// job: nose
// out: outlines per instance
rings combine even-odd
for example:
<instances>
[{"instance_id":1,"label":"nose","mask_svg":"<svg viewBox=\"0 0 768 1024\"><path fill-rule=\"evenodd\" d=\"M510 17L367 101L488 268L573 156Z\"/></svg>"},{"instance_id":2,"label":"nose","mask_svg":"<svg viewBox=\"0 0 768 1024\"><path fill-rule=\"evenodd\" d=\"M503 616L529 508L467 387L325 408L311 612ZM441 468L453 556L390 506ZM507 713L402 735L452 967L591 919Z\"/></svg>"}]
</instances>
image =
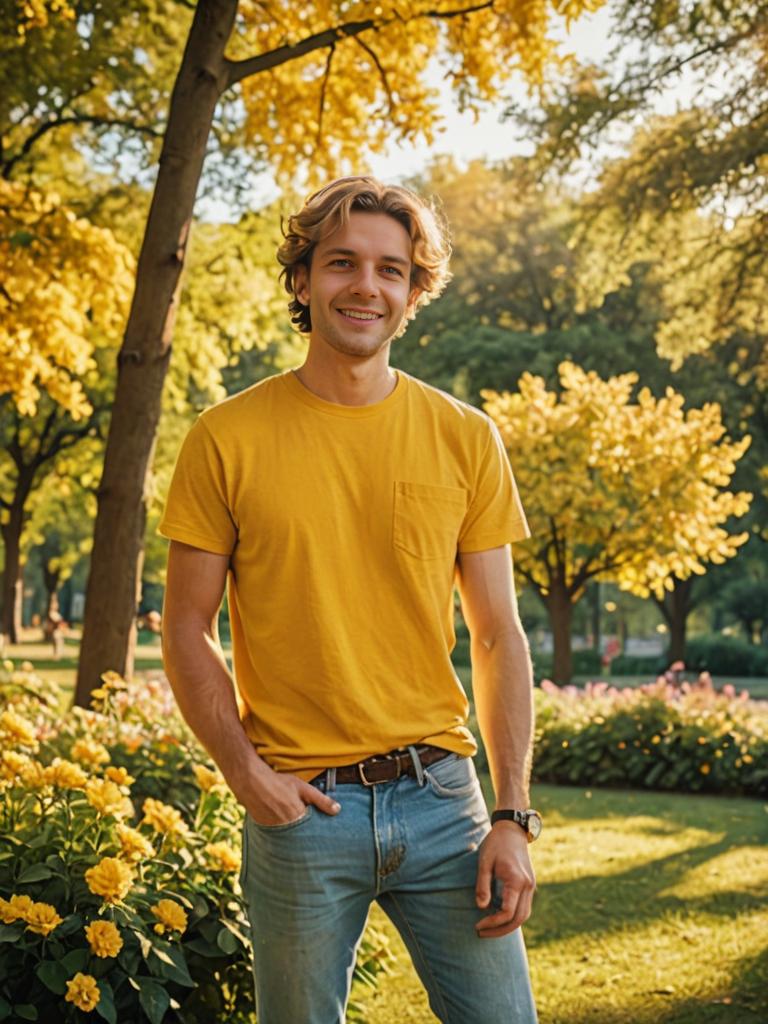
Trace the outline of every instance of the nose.
<instances>
[{"instance_id":1,"label":"nose","mask_svg":"<svg viewBox=\"0 0 768 1024\"><path fill-rule=\"evenodd\" d=\"M357 295L373 297L379 294L379 285L374 264L360 263L351 286L352 293Z\"/></svg>"}]
</instances>

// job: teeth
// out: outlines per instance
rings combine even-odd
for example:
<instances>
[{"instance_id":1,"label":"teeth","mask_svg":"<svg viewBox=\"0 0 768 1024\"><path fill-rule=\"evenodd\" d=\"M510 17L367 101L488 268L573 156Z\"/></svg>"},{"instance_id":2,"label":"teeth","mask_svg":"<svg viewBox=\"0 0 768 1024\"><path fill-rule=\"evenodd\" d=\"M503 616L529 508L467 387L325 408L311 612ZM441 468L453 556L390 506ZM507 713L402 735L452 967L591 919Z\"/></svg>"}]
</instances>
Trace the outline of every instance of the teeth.
<instances>
[{"instance_id":1,"label":"teeth","mask_svg":"<svg viewBox=\"0 0 768 1024\"><path fill-rule=\"evenodd\" d=\"M340 311L345 315L352 318L363 320L371 320L378 319L381 314L373 313L364 313L345 309Z\"/></svg>"}]
</instances>

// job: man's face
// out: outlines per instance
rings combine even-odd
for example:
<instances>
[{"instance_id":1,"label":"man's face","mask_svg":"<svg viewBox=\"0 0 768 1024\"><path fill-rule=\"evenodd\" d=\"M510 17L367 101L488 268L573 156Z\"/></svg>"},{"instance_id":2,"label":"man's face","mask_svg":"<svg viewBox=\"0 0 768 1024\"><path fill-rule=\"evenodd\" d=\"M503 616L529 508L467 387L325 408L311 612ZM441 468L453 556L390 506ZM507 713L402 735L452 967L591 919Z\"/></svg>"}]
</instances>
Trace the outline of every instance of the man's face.
<instances>
[{"instance_id":1,"label":"man's face","mask_svg":"<svg viewBox=\"0 0 768 1024\"><path fill-rule=\"evenodd\" d=\"M370 357L385 347L401 327L405 314L417 293L410 285L412 244L408 233L398 221L385 213L351 212L348 222L320 241L313 251L310 272L301 266L296 268L295 293L300 302L309 305L312 325L311 338L349 356Z\"/></svg>"}]
</instances>

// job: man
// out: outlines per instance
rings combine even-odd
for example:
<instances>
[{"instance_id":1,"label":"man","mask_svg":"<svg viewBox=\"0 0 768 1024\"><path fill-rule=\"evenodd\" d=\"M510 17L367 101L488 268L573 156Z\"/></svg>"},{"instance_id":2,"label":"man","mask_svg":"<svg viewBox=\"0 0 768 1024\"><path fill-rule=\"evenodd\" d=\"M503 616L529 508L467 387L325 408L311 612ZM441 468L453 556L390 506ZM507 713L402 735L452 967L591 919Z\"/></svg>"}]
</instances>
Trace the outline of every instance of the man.
<instances>
[{"instance_id":1,"label":"man","mask_svg":"<svg viewBox=\"0 0 768 1024\"><path fill-rule=\"evenodd\" d=\"M440 292L448 278L448 241L430 206L409 191L360 177L337 180L315 194L291 220L279 253L294 322L310 338L307 359L300 368L269 378L205 411L187 436L176 468L160 532L171 539L163 627L166 669L182 712L221 770L245 811L242 882L252 926L259 1024L336 1024L343 1020L358 945L372 900L377 900L399 929L439 1019L450 1024L530 1024L536 1019L520 927L530 913L534 882L527 846L542 824L529 806L528 783L532 727L530 658L516 609L509 543L529 535L501 439L487 415L389 366L390 345L419 307ZM466 727L469 703L450 663L455 578L472 640L473 687L480 728L488 750L499 818L491 827L471 759L477 745ZM235 688L217 639L216 618L228 572Z\"/></svg>"}]
</instances>

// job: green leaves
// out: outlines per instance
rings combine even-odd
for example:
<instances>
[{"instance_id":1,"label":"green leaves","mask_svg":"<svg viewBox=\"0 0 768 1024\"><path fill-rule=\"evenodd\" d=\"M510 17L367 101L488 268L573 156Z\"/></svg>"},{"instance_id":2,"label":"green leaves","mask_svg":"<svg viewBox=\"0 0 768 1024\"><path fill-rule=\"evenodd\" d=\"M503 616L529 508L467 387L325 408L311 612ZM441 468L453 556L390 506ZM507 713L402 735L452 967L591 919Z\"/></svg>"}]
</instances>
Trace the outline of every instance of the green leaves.
<instances>
[{"instance_id":1,"label":"green leaves","mask_svg":"<svg viewBox=\"0 0 768 1024\"><path fill-rule=\"evenodd\" d=\"M156 982L146 978L136 979L139 991L139 1001L151 1024L160 1024L170 1004L170 997L165 988Z\"/></svg>"},{"instance_id":2,"label":"green leaves","mask_svg":"<svg viewBox=\"0 0 768 1024\"><path fill-rule=\"evenodd\" d=\"M51 961L43 961L37 967L35 972L38 977L49 990L55 994L62 995L66 992L66 981L69 979L70 975L62 963Z\"/></svg>"},{"instance_id":3,"label":"green leaves","mask_svg":"<svg viewBox=\"0 0 768 1024\"><path fill-rule=\"evenodd\" d=\"M35 864L24 870L17 879L17 884L25 884L39 881L47 879L51 877L53 873L50 868L42 864Z\"/></svg>"}]
</instances>

